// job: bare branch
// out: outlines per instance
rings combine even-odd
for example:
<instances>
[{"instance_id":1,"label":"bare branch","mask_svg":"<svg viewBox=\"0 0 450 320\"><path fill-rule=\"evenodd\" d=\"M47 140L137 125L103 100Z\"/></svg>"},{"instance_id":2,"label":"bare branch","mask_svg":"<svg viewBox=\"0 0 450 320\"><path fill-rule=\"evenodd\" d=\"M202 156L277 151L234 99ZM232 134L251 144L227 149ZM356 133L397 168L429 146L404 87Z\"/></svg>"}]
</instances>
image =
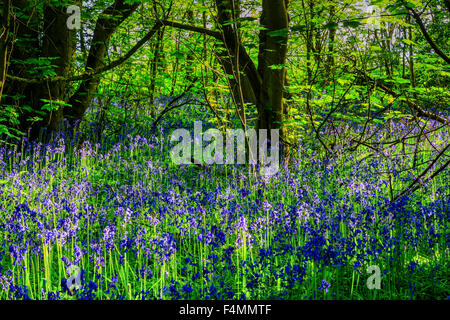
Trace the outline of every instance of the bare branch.
<instances>
[{"instance_id":1,"label":"bare branch","mask_svg":"<svg viewBox=\"0 0 450 320\"><path fill-rule=\"evenodd\" d=\"M449 64L450 64L450 58L443 52L440 49L431 38L427 31L421 18L420 15L410 8L411 9L409 9L418 25L423 35L427 41L436 53L437 54L445 61Z\"/></svg>"},{"instance_id":2,"label":"bare branch","mask_svg":"<svg viewBox=\"0 0 450 320\"><path fill-rule=\"evenodd\" d=\"M442 150L433 161L415 180L398 195L394 198L394 202L395 201L408 193L413 192L420 188L422 186L421 185L417 183L427 174L436 163L441 156L445 154L445 152L450 146L450 144L443 149ZM450 160L449 160L429 177L428 181L432 179L445 169L450 163Z\"/></svg>"},{"instance_id":3,"label":"bare branch","mask_svg":"<svg viewBox=\"0 0 450 320\"><path fill-rule=\"evenodd\" d=\"M192 31L208 35L213 37L219 40L221 40L221 36L220 32L201 27L194 26L167 20L161 20L160 22L164 25L173 27L189 31Z\"/></svg>"}]
</instances>

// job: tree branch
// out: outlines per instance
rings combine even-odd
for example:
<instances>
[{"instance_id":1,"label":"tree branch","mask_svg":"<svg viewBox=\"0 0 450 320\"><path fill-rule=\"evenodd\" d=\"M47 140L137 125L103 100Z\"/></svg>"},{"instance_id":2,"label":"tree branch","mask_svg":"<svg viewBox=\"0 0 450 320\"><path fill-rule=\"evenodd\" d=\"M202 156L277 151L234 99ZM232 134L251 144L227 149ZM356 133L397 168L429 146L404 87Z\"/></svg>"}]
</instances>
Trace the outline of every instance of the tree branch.
<instances>
[{"instance_id":1,"label":"tree branch","mask_svg":"<svg viewBox=\"0 0 450 320\"><path fill-rule=\"evenodd\" d=\"M42 83L48 81L48 82L65 81L71 82L75 81L86 80L106 72L120 65L126 61L148 41L157 31L162 25L160 22L156 22L152 29L138 42L123 56L104 67L92 72L86 72L81 75L68 78L60 77L56 77L37 79L32 79L17 77L11 75L7 75L7 78L14 81L27 83L30 84L37 84Z\"/></svg>"},{"instance_id":2,"label":"tree branch","mask_svg":"<svg viewBox=\"0 0 450 320\"><path fill-rule=\"evenodd\" d=\"M248 55L247 51L243 45L239 42L239 63L250 81L251 85L256 97L259 98L259 91L262 83L262 79L249 55ZM167 26L171 26L180 29L197 32L208 35L218 40L228 47L233 47L233 43L224 43L226 39L223 39L222 33L218 31L212 30L206 28L194 26L166 20L161 20L162 24Z\"/></svg>"},{"instance_id":3,"label":"tree branch","mask_svg":"<svg viewBox=\"0 0 450 320\"><path fill-rule=\"evenodd\" d=\"M420 188L421 187L420 183L418 186L417 184L431 169L436 163L441 156L445 154L445 152L450 146L450 144L443 149L441 151L432 162L415 180L398 195L394 198L394 202L395 201L401 197L405 196L408 192L413 192ZM441 167L436 171L429 177L428 181L432 179L445 169L450 163L450 159Z\"/></svg>"},{"instance_id":4,"label":"tree branch","mask_svg":"<svg viewBox=\"0 0 450 320\"><path fill-rule=\"evenodd\" d=\"M99 17L96 24L85 68L85 72L98 72L104 68L104 60L108 50L109 42L113 34L122 23L139 7L138 3L129 4L127 0L115 0L113 4L104 11ZM71 96L68 103L72 105L72 107L64 110L64 116L72 121L81 119L91 100L93 95L96 91L100 80L96 77L91 77L82 81L75 93Z\"/></svg>"},{"instance_id":5,"label":"tree branch","mask_svg":"<svg viewBox=\"0 0 450 320\"><path fill-rule=\"evenodd\" d=\"M220 32L201 27L194 26L167 20L162 20L160 21L163 25L167 26L171 26L176 28L185 30L190 31L192 31L208 35L213 37L219 40L222 40Z\"/></svg>"},{"instance_id":6,"label":"tree branch","mask_svg":"<svg viewBox=\"0 0 450 320\"><path fill-rule=\"evenodd\" d=\"M448 124L449 120L443 117L431 112L425 110L416 103L406 98L405 100L406 104L412 108L417 111L417 116L428 118L434 120L443 124ZM395 92L389 87L380 81L374 79L368 75L364 71L357 69L355 66L355 70L364 78L376 84L378 89L380 89L395 98L399 97L402 95L396 92Z\"/></svg>"},{"instance_id":7,"label":"tree branch","mask_svg":"<svg viewBox=\"0 0 450 320\"><path fill-rule=\"evenodd\" d=\"M443 52L440 49L431 38L427 31L419 14L417 14L411 7L410 10L409 8L410 12L411 12L413 17L419 26L420 29L423 35L427 41L436 53L437 54L445 61L449 64L450 64L450 58Z\"/></svg>"},{"instance_id":8,"label":"tree branch","mask_svg":"<svg viewBox=\"0 0 450 320\"><path fill-rule=\"evenodd\" d=\"M110 70L118 66L126 61L152 37L162 25L171 26L180 29L197 32L211 36L221 41L221 36L220 32L200 27L193 26L166 20L160 20L155 23L152 29L123 56L106 66L95 71L85 73L81 75L68 78L60 77L53 77L38 79L25 78L7 75L8 79L18 82L22 82L30 84L39 84L45 82L70 81L69 82L84 80L87 80Z\"/></svg>"}]
</instances>

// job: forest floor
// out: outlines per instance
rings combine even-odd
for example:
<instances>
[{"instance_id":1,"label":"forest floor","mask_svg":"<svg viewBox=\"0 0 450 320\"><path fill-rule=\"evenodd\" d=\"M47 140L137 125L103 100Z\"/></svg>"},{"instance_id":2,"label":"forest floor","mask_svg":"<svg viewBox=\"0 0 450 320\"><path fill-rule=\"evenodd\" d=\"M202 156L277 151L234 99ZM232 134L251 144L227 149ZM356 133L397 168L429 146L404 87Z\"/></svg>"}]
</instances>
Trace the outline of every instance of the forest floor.
<instances>
[{"instance_id":1,"label":"forest floor","mask_svg":"<svg viewBox=\"0 0 450 320\"><path fill-rule=\"evenodd\" d=\"M415 192L392 202L392 191L397 194L413 181L414 173L402 170L411 158L398 156L398 147L370 157L366 149L325 161L305 143L298 146L298 156L271 177L262 176L245 165L224 166L212 165L201 169L190 165L175 166L169 161L169 130L186 124L173 119L160 124L163 129L152 134L145 123L140 128L124 125L118 134L97 135L95 126L85 125L84 136L61 133L47 144L24 141L20 147L0 147L0 299L448 299L450 295L449 240L450 182L448 169ZM431 137L435 146L448 143L448 130ZM420 154L417 161L426 163L436 151L431 149ZM398 133L408 130L407 123L392 123Z\"/></svg>"}]
</instances>

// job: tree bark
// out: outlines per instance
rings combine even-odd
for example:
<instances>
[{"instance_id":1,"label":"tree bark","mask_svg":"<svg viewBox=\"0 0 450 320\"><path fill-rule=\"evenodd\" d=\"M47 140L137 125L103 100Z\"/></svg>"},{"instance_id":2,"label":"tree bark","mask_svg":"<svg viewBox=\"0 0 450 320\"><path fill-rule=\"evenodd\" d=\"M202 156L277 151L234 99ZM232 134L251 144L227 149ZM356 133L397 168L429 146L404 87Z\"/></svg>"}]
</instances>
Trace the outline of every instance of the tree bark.
<instances>
[{"instance_id":1,"label":"tree bark","mask_svg":"<svg viewBox=\"0 0 450 320\"><path fill-rule=\"evenodd\" d=\"M428 33L424 24L419 14L414 11L413 9L409 9L412 15L419 27L424 37L429 44L435 52L437 54L448 64L450 64L450 57L445 54L436 44L432 39Z\"/></svg>"},{"instance_id":2,"label":"tree bark","mask_svg":"<svg viewBox=\"0 0 450 320\"><path fill-rule=\"evenodd\" d=\"M151 63L151 80L149 88L149 98L151 106L151 116L154 117L155 115L155 109L154 102L155 104L154 98L156 86L156 80L158 68L161 60L160 55L162 50L163 44L162 42L164 37L164 28L160 28L157 33L157 37L156 42L153 49L153 57Z\"/></svg>"},{"instance_id":3,"label":"tree bark","mask_svg":"<svg viewBox=\"0 0 450 320\"><path fill-rule=\"evenodd\" d=\"M75 51L74 32L67 28L67 24L68 15L64 6L49 6L44 7L44 27L45 32L42 51L44 57L51 58L52 65L56 65L56 76L63 77L67 77L72 69L72 59ZM47 82L43 84L42 89L41 99L46 99L52 101L59 101L66 102L68 99L68 89L65 81L58 81L54 82ZM48 127L53 131L58 130L63 118L64 105L56 104L50 102L52 109L45 118L43 125Z\"/></svg>"},{"instance_id":4,"label":"tree bark","mask_svg":"<svg viewBox=\"0 0 450 320\"><path fill-rule=\"evenodd\" d=\"M230 81L231 86L230 90L237 101L241 90L245 101L257 105L259 96L257 97L261 83L256 68L247 53L240 40L239 32L239 23L228 23L239 17L239 1L233 5L232 0L216 0L217 14L217 20L222 32L220 39L223 43L223 50L217 56L218 60L226 74L232 77ZM244 73L239 75L239 80L237 73Z\"/></svg>"},{"instance_id":5,"label":"tree bark","mask_svg":"<svg viewBox=\"0 0 450 320\"><path fill-rule=\"evenodd\" d=\"M326 75L327 75L326 80L328 84L331 81L330 78L334 78L335 60L334 48L336 33L336 26L332 25L328 31L328 47L327 60L325 65ZM332 24L335 23L335 7L331 5L330 10L330 20Z\"/></svg>"},{"instance_id":6,"label":"tree bark","mask_svg":"<svg viewBox=\"0 0 450 320\"><path fill-rule=\"evenodd\" d=\"M113 4L104 11L97 21L85 69L88 72L95 72L101 69L104 65L104 59L106 55L111 37L115 31L137 8L139 4L127 4L125 0L116 0ZM69 103L73 107L65 108L64 115L70 122L74 122L83 118L84 114L96 91L99 83L99 77L95 76L83 81L77 91L69 98Z\"/></svg>"},{"instance_id":7,"label":"tree bark","mask_svg":"<svg viewBox=\"0 0 450 320\"><path fill-rule=\"evenodd\" d=\"M11 0L3 1L1 20L0 37L0 102L1 104L1 99L6 78L7 68L7 61L9 40L10 24L10 16Z\"/></svg>"},{"instance_id":8,"label":"tree bark","mask_svg":"<svg viewBox=\"0 0 450 320\"><path fill-rule=\"evenodd\" d=\"M20 110L24 107L28 107L40 109L41 85L13 80L8 78L10 74L19 77L27 77L31 66L18 63L15 61L25 61L30 58L42 56L39 40L39 26L42 17L34 12L27 0L14 0L14 7L11 7L11 15L15 15L14 29L11 24L10 31L15 33L10 33L10 40L9 38L10 47L8 54L11 62L6 71L6 79L3 85L3 91L2 104L15 106L19 111L19 115L20 129L25 130L29 127L27 119L33 114L26 111Z\"/></svg>"},{"instance_id":9,"label":"tree bark","mask_svg":"<svg viewBox=\"0 0 450 320\"><path fill-rule=\"evenodd\" d=\"M260 45L258 61L258 70L262 80L262 86L259 99L257 129L282 129L284 117L284 109L283 96L286 70L285 66L287 54L288 28L289 21L288 14L288 0L263 0L263 8L261 18L261 24L264 28L260 33ZM279 135L284 136L282 131Z\"/></svg>"}]
</instances>

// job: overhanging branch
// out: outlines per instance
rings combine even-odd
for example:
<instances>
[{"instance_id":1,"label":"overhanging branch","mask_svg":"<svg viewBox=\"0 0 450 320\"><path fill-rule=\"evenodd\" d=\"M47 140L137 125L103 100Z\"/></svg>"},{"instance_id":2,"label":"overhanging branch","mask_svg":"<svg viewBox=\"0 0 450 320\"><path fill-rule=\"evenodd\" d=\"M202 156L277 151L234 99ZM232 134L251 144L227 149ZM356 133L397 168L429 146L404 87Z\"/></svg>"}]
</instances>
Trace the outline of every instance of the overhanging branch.
<instances>
[{"instance_id":1,"label":"overhanging branch","mask_svg":"<svg viewBox=\"0 0 450 320\"><path fill-rule=\"evenodd\" d=\"M413 17L419 26L420 29L423 35L427 41L436 53L437 54L445 61L449 64L450 64L450 58L443 52L440 49L431 38L427 31L421 18L419 14L414 11L413 9L409 9L412 14Z\"/></svg>"},{"instance_id":2,"label":"overhanging branch","mask_svg":"<svg viewBox=\"0 0 450 320\"><path fill-rule=\"evenodd\" d=\"M262 80L260 75L257 70L255 65L246 50L242 43L239 43L239 59L239 63L242 69L245 73L250 81L251 85L256 97L259 98L259 91L262 84ZM224 39L223 34L219 31L211 30L203 27L199 27L176 22L165 20L161 20L163 25L169 26L184 30L196 32L208 35L216 39L222 43L226 47L232 47L235 43L225 43L227 39Z\"/></svg>"},{"instance_id":3,"label":"overhanging branch","mask_svg":"<svg viewBox=\"0 0 450 320\"><path fill-rule=\"evenodd\" d=\"M449 120L443 117L429 111L425 110L416 103L406 98L405 102L408 106L412 108L417 112L417 116L422 117L428 118L434 120L443 124L448 124ZM395 98L397 98L402 95L394 91L389 87L380 81L376 80L371 77L365 72L354 67L358 74L360 74L363 78L368 80L376 84L377 89L381 89L381 90Z\"/></svg>"},{"instance_id":4,"label":"overhanging branch","mask_svg":"<svg viewBox=\"0 0 450 320\"><path fill-rule=\"evenodd\" d=\"M161 20L160 22L164 25L173 27L189 31L197 32L199 33L208 35L213 37L219 40L222 40L221 35L222 34L218 31L211 30L203 27L199 27L185 24L167 20Z\"/></svg>"},{"instance_id":5,"label":"overhanging branch","mask_svg":"<svg viewBox=\"0 0 450 320\"><path fill-rule=\"evenodd\" d=\"M108 71L120 65L126 61L148 41L150 40L157 31L160 28L164 25L174 27L180 29L196 32L208 35L220 40L221 40L221 36L220 32L201 27L193 26L166 20L160 20L155 23L152 29L123 56L108 65L93 72L86 72L81 75L68 78L62 77L52 77L37 79L26 78L9 75L7 75L7 78L14 81L30 84L39 84L45 82L67 81L69 82L86 80L92 78Z\"/></svg>"},{"instance_id":6,"label":"overhanging branch","mask_svg":"<svg viewBox=\"0 0 450 320\"><path fill-rule=\"evenodd\" d=\"M163 24L160 22L156 22L152 29L138 42L122 57L114 61L105 67L101 68L94 72L86 72L81 75L68 78L62 77L54 77L38 79L31 79L7 75L8 79L18 82L22 82L30 84L37 84L45 82L49 82L66 81L71 82L75 81L86 80L92 78L108 71L120 65L126 61L143 46L146 42L150 40L157 31Z\"/></svg>"}]
</instances>

